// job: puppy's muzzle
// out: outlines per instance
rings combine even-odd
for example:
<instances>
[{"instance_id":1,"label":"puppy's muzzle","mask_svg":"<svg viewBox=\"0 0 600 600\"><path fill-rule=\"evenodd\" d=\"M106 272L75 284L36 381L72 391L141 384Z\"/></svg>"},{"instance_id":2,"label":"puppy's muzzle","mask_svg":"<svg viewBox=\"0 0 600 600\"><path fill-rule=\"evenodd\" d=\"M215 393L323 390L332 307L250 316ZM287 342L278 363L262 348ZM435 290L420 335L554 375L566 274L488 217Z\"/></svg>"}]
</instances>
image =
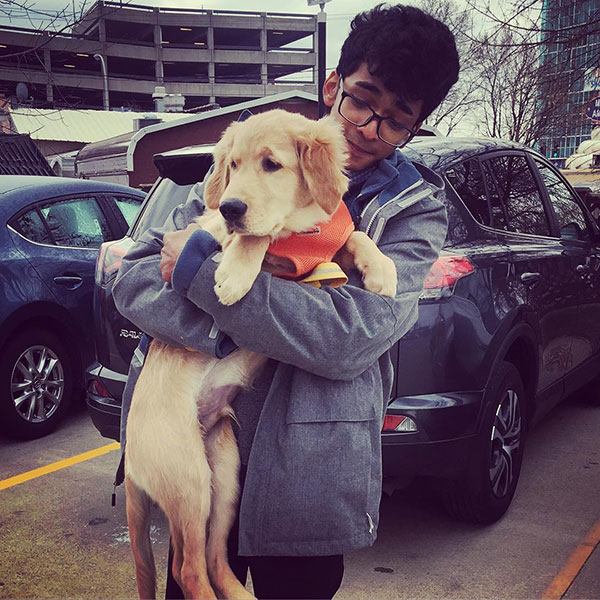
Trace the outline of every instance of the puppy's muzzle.
<instances>
[{"instance_id":1,"label":"puppy's muzzle","mask_svg":"<svg viewBox=\"0 0 600 600\"><path fill-rule=\"evenodd\" d=\"M231 224L238 224L246 213L248 207L245 203L238 199L229 199L221 202L219 209L222 215L227 222Z\"/></svg>"}]
</instances>

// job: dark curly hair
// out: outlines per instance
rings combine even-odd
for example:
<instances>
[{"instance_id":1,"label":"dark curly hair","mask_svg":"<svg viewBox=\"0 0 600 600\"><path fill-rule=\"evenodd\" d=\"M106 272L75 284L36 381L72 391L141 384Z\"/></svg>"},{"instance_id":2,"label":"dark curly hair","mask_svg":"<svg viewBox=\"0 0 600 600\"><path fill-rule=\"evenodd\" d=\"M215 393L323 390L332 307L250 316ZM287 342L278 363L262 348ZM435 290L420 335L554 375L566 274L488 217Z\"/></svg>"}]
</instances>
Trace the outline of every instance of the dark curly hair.
<instances>
[{"instance_id":1,"label":"dark curly hair","mask_svg":"<svg viewBox=\"0 0 600 600\"><path fill-rule=\"evenodd\" d=\"M386 87L402 99L412 101L423 100L423 107L418 121L423 122L441 102L458 79L459 59L454 37L446 25L416 7L399 5L378 4L374 9L357 14L351 24L351 32L343 44L340 58L336 71L343 78L352 75L364 61L370 73L380 79Z\"/></svg>"}]
</instances>

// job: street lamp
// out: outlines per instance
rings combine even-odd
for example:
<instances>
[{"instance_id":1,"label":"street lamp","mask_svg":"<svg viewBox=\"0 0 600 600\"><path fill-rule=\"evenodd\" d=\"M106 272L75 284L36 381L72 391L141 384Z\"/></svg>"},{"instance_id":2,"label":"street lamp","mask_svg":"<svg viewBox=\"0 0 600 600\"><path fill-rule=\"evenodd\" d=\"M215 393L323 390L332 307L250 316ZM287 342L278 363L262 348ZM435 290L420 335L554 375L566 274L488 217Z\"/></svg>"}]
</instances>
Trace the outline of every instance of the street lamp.
<instances>
[{"instance_id":1,"label":"street lamp","mask_svg":"<svg viewBox=\"0 0 600 600\"><path fill-rule=\"evenodd\" d=\"M100 53L95 53L93 56L95 60L99 60L101 64L101 67L103 75L103 109L107 111L110 110L109 103L108 79L105 59Z\"/></svg>"},{"instance_id":2,"label":"street lamp","mask_svg":"<svg viewBox=\"0 0 600 600\"><path fill-rule=\"evenodd\" d=\"M317 31L318 39L317 59L318 69L318 114L319 118L325 114L326 110L322 95L323 85L325 80L326 60L326 14L324 10L324 4L332 0L307 0L308 6L314 6L318 4L320 7L320 11L317 16L317 21L318 27Z\"/></svg>"}]
</instances>

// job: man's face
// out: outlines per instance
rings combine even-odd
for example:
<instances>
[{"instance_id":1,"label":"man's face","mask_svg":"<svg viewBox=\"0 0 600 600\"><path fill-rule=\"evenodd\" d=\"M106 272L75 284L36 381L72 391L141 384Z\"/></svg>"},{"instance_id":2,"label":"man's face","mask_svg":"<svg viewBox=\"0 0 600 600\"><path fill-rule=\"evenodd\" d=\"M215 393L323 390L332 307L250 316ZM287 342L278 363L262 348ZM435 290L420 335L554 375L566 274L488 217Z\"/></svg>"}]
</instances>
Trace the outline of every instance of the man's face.
<instances>
[{"instance_id":1,"label":"man's face","mask_svg":"<svg viewBox=\"0 0 600 600\"><path fill-rule=\"evenodd\" d=\"M377 134L378 120L373 118L367 125L360 127L349 122L342 117L338 109L341 100L340 77L336 72L332 72L326 80L323 90L324 104L330 108L331 116L342 124L348 145L349 153L348 168L352 170L362 170L371 166L390 155L394 151L394 147L380 140ZM422 106L422 101L405 101L399 98L384 85L379 78L369 73L366 63L361 63L360 68L343 80L343 89L367 104L380 116L393 118L396 122L415 131L421 126L418 119Z\"/></svg>"}]
</instances>

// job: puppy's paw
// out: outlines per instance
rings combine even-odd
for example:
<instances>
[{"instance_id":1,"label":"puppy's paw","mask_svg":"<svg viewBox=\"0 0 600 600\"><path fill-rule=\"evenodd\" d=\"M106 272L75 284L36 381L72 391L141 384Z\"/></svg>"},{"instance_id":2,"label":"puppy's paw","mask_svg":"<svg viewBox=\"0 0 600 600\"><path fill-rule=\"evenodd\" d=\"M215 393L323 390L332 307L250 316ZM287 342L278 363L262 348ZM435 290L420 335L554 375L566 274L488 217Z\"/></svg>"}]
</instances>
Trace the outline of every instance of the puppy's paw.
<instances>
[{"instance_id":1,"label":"puppy's paw","mask_svg":"<svg viewBox=\"0 0 600 600\"><path fill-rule=\"evenodd\" d=\"M231 600L257 600L256 597L244 588L240 586L240 587L232 591L226 593L221 597Z\"/></svg>"},{"instance_id":2,"label":"puppy's paw","mask_svg":"<svg viewBox=\"0 0 600 600\"><path fill-rule=\"evenodd\" d=\"M385 256L381 256L377 261L371 262L367 262L360 267L363 277L363 284L366 290L388 297L395 297L397 288L397 272L394 262L389 258Z\"/></svg>"},{"instance_id":3,"label":"puppy's paw","mask_svg":"<svg viewBox=\"0 0 600 600\"><path fill-rule=\"evenodd\" d=\"M234 304L243 298L248 292L252 286L252 281L248 281L248 278L222 268L222 263L215 273L215 283L214 290L221 304L229 306Z\"/></svg>"}]
</instances>

